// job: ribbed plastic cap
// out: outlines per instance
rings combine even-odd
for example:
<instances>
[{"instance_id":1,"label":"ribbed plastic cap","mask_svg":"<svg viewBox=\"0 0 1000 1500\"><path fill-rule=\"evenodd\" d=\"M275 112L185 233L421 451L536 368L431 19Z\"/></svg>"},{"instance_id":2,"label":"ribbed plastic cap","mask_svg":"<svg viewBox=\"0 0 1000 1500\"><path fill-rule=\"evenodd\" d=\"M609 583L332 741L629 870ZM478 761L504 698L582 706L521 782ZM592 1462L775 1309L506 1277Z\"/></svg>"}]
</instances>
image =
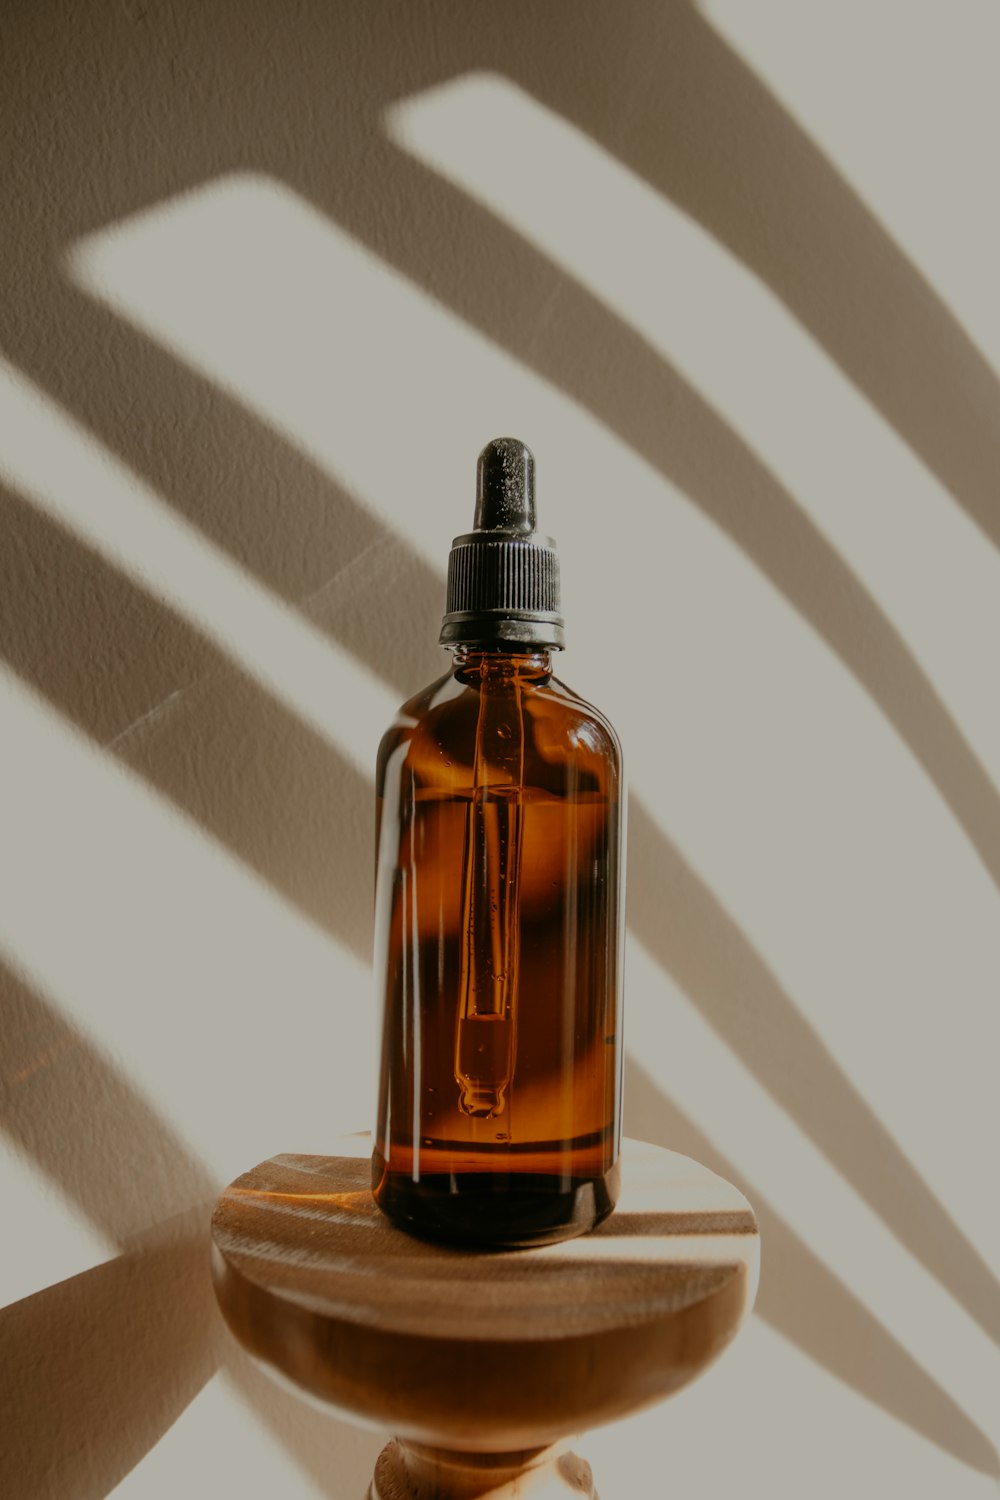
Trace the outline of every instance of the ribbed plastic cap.
<instances>
[{"instance_id":1,"label":"ribbed plastic cap","mask_svg":"<svg viewBox=\"0 0 1000 1500\"><path fill-rule=\"evenodd\" d=\"M533 455L523 442L510 437L491 441L478 457L477 492L473 531L454 538L449 559L446 609L440 637L441 645L512 646L563 649L565 641L560 602L558 557L553 539L536 532Z\"/></svg>"}]
</instances>

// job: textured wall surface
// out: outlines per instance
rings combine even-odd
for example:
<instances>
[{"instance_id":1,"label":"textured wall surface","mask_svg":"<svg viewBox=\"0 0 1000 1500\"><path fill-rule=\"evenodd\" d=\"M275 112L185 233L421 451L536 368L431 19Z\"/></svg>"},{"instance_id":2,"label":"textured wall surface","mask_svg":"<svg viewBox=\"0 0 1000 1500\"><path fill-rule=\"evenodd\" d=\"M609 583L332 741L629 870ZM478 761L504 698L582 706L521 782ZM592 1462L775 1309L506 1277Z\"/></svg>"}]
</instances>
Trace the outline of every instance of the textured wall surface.
<instances>
[{"instance_id":1,"label":"textured wall surface","mask_svg":"<svg viewBox=\"0 0 1000 1500\"><path fill-rule=\"evenodd\" d=\"M762 1221L764 1269L756 1316L719 1367L671 1403L585 1440L605 1500L632 1496L662 1447L683 1500L747 1493L782 1500L882 1493L965 1500L996 1493L1000 1461L1000 1222L996 1169L1000 971L1000 216L995 195L1000 14L988 0L801 6L789 0L334 4L313 0L42 0L7 6L0 24L0 1203L0 1470L9 1500L157 1499L187 1492L359 1500L382 1438L304 1408L248 1368L219 1325L206 1275L206 1211L219 1185L275 1151L312 1151L371 1122L373 1015L369 962L373 753L396 704L445 668L436 640L449 541L470 522L475 455L488 437L514 432L535 449L542 522L560 541L570 648L559 672L619 726L631 773L626 1129L701 1158L744 1188Z\"/></svg>"}]
</instances>

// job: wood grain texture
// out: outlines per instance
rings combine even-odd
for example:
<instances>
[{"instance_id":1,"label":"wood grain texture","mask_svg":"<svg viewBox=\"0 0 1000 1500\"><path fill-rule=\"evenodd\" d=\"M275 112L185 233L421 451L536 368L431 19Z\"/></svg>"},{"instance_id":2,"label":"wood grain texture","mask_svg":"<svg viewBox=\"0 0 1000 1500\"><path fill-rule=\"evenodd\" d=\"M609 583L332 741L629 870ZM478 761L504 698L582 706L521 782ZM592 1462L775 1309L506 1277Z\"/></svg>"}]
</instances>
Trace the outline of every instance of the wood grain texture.
<instances>
[{"instance_id":1,"label":"wood grain texture","mask_svg":"<svg viewBox=\"0 0 1000 1500\"><path fill-rule=\"evenodd\" d=\"M698 1164L661 1148L627 1141L620 1207L610 1219L587 1237L530 1251L470 1253L429 1244L402 1233L380 1214L369 1194L368 1140L356 1137L337 1143L337 1156L277 1156L236 1180L219 1199L213 1219L214 1273L219 1302L232 1331L250 1353L300 1390L356 1418L389 1427L402 1437L455 1451L534 1450L660 1399L692 1379L731 1340L750 1307L756 1289L759 1249L754 1213L736 1189Z\"/></svg>"}]
</instances>

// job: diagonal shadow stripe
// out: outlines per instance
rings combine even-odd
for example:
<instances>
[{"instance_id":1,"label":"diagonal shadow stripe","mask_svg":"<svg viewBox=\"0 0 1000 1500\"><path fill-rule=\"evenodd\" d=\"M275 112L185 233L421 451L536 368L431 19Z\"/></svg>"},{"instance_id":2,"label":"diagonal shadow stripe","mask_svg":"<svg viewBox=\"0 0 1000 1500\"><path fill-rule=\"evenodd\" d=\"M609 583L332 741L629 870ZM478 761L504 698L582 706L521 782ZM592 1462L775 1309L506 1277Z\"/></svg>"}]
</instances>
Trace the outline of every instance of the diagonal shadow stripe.
<instances>
[{"instance_id":1,"label":"diagonal shadow stripe","mask_svg":"<svg viewBox=\"0 0 1000 1500\"><path fill-rule=\"evenodd\" d=\"M800 1065L790 1074L773 1063L777 1054L752 1044L753 1031L716 1006L710 1015L747 1062L903 1241L996 1340L1000 1341L1000 1312L994 1278L868 1108L833 1063L805 1023L798 1019ZM251 860L272 881L277 868L289 871L283 888L302 903L302 890L320 895L319 902L309 898L305 909L327 926L335 910L346 918L337 926L362 956L367 956L367 913L358 909L359 884L354 882L331 904L329 871L317 881L318 866L303 856L303 847L289 848L280 862L266 839ZM260 719L257 742L274 747L274 761L257 762L267 783L298 788L330 784L319 768L326 763L326 751L317 740L301 758L292 755L291 744L302 739L298 732L275 739ZM192 810L213 832L233 843L232 825L247 829L246 812L260 798L264 788L256 784L236 807L218 802ZM707 991L692 990L708 1012L707 995L739 994L740 961L728 965L728 981ZM241 782L227 783L224 769L240 762L227 748L218 763L218 778L206 778L201 785L224 786L227 802ZM273 811L275 827L283 833L297 821L288 817L282 798L260 799ZM368 650L368 663L387 676L384 651ZM785 1046L795 1011L791 1001L783 999ZM356 837L356 852L364 869L370 859L364 837ZM222 751L226 741L215 730L207 736L207 745ZM335 826L335 808L330 805L327 818L311 826ZM284 778L281 759L301 773ZM430 608L430 587L420 585L425 608ZM763 985L761 994L781 995L780 987ZM365 794L359 778L355 778L359 805ZM399 639L412 639L412 631L399 629ZM676 854L665 845L668 865ZM361 833L357 817L348 826ZM327 845L323 842L316 852L320 860ZM896 673L897 681L906 681L906 671Z\"/></svg>"},{"instance_id":2,"label":"diagonal shadow stripe","mask_svg":"<svg viewBox=\"0 0 1000 1500\"><path fill-rule=\"evenodd\" d=\"M727 533L839 657L878 706L931 779L995 882L1000 886L1000 799L989 777L896 629L812 522L712 409L639 337L514 236L521 264L518 293L548 307L550 341L527 363L579 399L684 492ZM415 628L390 632L378 589L359 586L339 609L329 588L330 607L313 611L318 621L377 672L401 687L435 674L429 664L442 588L431 569L335 486L330 486L330 511L321 552L335 579L360 554L347 545L345 562L335 562L338 533L362 532L368 579L407 576ZM261 517L258 526L241 523L233 547L232 516L208 501L208 531L265 578L274 572L267 494L250 489L256 503L240 507L239 516ZM149 411L150 426L161 420L169 392L186 388L173 360L151 354L147 340L115 329L117 372L136 361L134 390L142 390L142 375L155 372L157 418ZM256 423L256 448L265 473L290 454L293 478L311 469L287 444L262 437L263 425ZM593 349L603 346L615 367L630 367L645 400L633 403L605 380L603 361L593 360ZM204 527L194 494L178 491L162 460L148 477L168 485L168 498ZM248 415L215 391L212 409L233 423L233 439L247 452ZM84 349L98 335L92 307L84 316L77 305ZM470 208L459 194L460 205L443 201L431 210L453 222ZM417 198L433 204L435 191L455 196L432 174ZM309 538L317 512L317 499L307 502L304 524ZM192 374L193 389L204 398L211 384ZM495 223L491 237L497 242L510 232ZM485 325L482 329L503 344L502 330ZM99 432L92 408L79 414ZM304 492L316 496L316 472ZM518 354L516 338L509 340L509 351ZM92 404L94 381L85 386Z\"/></svg>"},{"instance_id":3,"label":"diagonal shadow stripe","mask_svg":"<svg viewBox=\"0 0 1000 1500\"><path fill-rule=\"evenodd\" d=\"M280 137L261 147L252 164L286 181L378 255L526 365L571 395L679 488L735 542L832 649L881 709L934 783L994 880L1000 886L1000 801L988 775L895 628L815 525L712 408L638 335L512 231L391 145L382 134L382 106L452 70L485 65L500 68L531 89L519 47L508 56L509 28L486 28L474 36L450 35L443 51L427 57L419 46L402 72L368 55L372 36L349 6L343 16L331 78L324 78L321 114L330 135L324 153L299 151L294 125L308 95L297 83ZM60 286L51 266L33 255L25 265L11 252L16 291L0 339L19 362L167 495L264 576L275 571L273 496L306 480L304 493L315 496L315 477L285 443L245 442L251 429L245 414L214 395L211 426L198 416L195 394L206 398L206 382L163 378L170 362L151 356L149 342L131 337ZM255 455L247 494L261 493L253 525L217 499L218 414L234 425L224 452ZM230 120L213 118L221 140L232 143L232 165L246 165L241 139ZM581 53L582 80L618 56L610 37L607 55ZM364 655L369 634L385 648L383 632L369 616L350 643ZM358 510L331 486L341 527L355 530ZM107 119L92 117L92 101L77 100L81 128L107 133ZM16 318L20 299L37 312L27 339ZM218 144L208 160L190 162L209 178L219 172ZM161 162L163 192L176 192L183 183ZM683 39L687 7L676 3L669 12ZM643 34L641 7L633 11L632 47ZM96 370L90 352L95 345L109 351L105 365ZM318 122L312 109L301 130L311 139ZM196 489L183 482L194 466L203 479ZM193 425L205 444L186 442ZM467 275L472 260L482 263L480 276ZM75 202L78 186L67 182L68 202ZM289 485L274 480L289 465ZM68 238L85 226L65 223ZM386 218L386 195L398 210ZM186 441L163 441L175 429ZM351 631L349 613L336 626Z\"/></svg>"},{"instance_id":4,"label":"diagonal shadow stripe","mask_svg":"<svg viewBox=\"0 0 1000 1500\"><path fill-rule=\"evenodd\" d=\"M934 292L791 118L686 2L652 8L632 3L623 15L597 16L586 46L574 49L575 66L548 69L547 58L567 20L559 5L548 8L548 34L533 33L533 44L525 47L515 25L485 41L475 62L456 59L454 77L471 66L501 71L592 136L699 221L771 285L995 541L1000 521L993 480L998 449L996 375ZM652 54L658 61L656 75L638 65Z\"/></svg>"},{"instance_id":5,"label":"diagonal shadow stripe","mask_svg":"<svg viewBox=\"0 0 1000 1500\"><path fill-rule=\"evenodd\" d=\"M851 1388L970 1467L990 1476L1000 1476L1000 1458L984 1434L848 1289L823 1264L753 1187L740 1181L740 1176L632 1058L626 1060L627 1129L630 1133L694 1157L740 1187L752 1201L759 1223L762 1247L762 1271L755 1311L801 1350Z\"/></svg>"},{"instance_id":6,"label":"diagonal shadow stripe","mask_svg":"<svg viewBox=\"0 0 1000 1500\"><path fill-rule=\"evenodd\" d=\"M938 1280L992 1338L1000 1345L1000 1288L990 1270L833 1057L750 942L633 793L629 805L629 927L651 955L676 982L716 1032L928 1272Z\"/></svg>"},{"instance_id":7,"label":"diagonal shadow stripe","mask_svg":"<svg viewBox=\"0 0 1000 1500\"><path fill-rule=\"evenodd\" d=\"M107 12L85 31L53 28L38 11L11 16L9 57L35 59L34 69L12 65L5 93L13 143L49 140L54 97L61 108L60 150L47 154L44 172L20 171L13 151L10 186L31 206L25 222L53 224L59 245L94 227L95 205L104 223L223 172L252 167L294 181L309 173L310 192L328 204L352 195L384 240L408 234L407 214L393 205L394 182L365 157L385 105L473 70L499 71L585 132L698 222L770 286L996 544L1000 541L995 475L1000 465L997 376L947 307L820 149L689 0L625 0L612 11L596 2L512 0L494 15L443 0L428 0L417 15L379 14L359 0L330 7L304 0L292 25L276 28L265 0L222 0L179 31L170 16L147 11L140 29L124 14ZM25 238L12 286L24 290L38 261L38 239ZM43 300L17 338L24 359L47 315ZM512 279L490 275L477 288L484 309ZM445 251L455 226L443 219L436 239ZM184 78L183 114L189 128L179 128L178 78ZM268 68L253 49L266 34ZM17 236L9 236L5 253L18 259Z\"/></svg>"},{"instance_id":8,"label":"diagonal shadow stripe","mask_svg":"<svg viewBox=\"0 0 1000 1500\"><path fill-rule=\"evenodd\" d=\"M42 272L44 302L62 329L49 346L43 318L33 356L24 366L53 376L46 388L90 433L154 486L157 495L281 599L308 612L310 620L366 664L378 659L381 672L402 692L433 676L446 660L436 643L444 597L443 578L356 498L215 383L118 319L49 270ZM69 326L75 329L87 351L104 344L118 373L110 384L86 370L93 360L70 349L60 358L56 347ZM399 579L411 621L409 630L399 630L385 598ZM32 561L32 540L27 535L7 567L11 574ZM113 637L115 621L111 615L102 623L105 637ZM7 606L8 628L14 628L17 615ZM123 389L129 390L127 408L122 406Z\"/></svg>"},{"instance_id":9,"label":"diagonal shadow stripe","mask_svg":"<svg viewBox=\"0 0 1000 1500\"><path fill-rule=\"evenodd\" d=\"M1000 507L995 480L1000 464L1000 380L945 304L828 159L690 0L651 5L647 0L629 0L612 14L596 5L575 44L577 66L553 68L546 64L567 12L554 6L543 40L530 47L519 45L513 26L493 65L584 131L699 223L768 285L996 545L1000 546Z\"/></svg>"},{"instance_id":10,"label":"diagonal shadow stripe","mask_svg":"<svg viewBox=\"0 0 1000 1500\"><path fill-rule=\"evenodd\" d=\"M805 1021L735 925L634 797L630 810L630 927L688 994L709 1022L912 1252L987 1329L996 1329L999 1298L990 1273ZM81 554L79 543L15 504L16 536L42 542L52 587L76 623L76 637L85 655L57 655L59 678L42 684L68 697L60 682L76 682L93 643L93 628L107 612L136 621L129 669L138 669L139 682L147 675L138 642L169 643L187 661L200 645L186 626L104 563ZM217 725L210 717L210 739L220 741L220 765L238 766L237 746L225 737L244 735L244 714L224 715ZM358 942L358 925L335 897L324 918L342 940ZM178 760L170 740L162 744L157 737L142 744L141 768L157 785L157 753L165 747L168 766ZM294 833L314 825L312 794L300 808L282 801L279 817L292 817ZM239 830L255 799L254 783L242 815L232 814L228 845L246 860L248 843ZM209 702L219 700L219 680L226 668L201 644L210 678ZM116 1203L118 1165L110 1141L96 1159L115 1163L111 1194L94 1186L98 1199ZM345 802L357 797L367 807L371 789L337 780L337 796ZM357 859L367 857L367 827L353 859L342 845L343 869L357 871ZM261 700L254 711L287 716L244 681L240 690ZM154 1161L152 1147L134 1127L126 1137ZM291 736L310 734L289 717L280 744ZM108 1121L129 1113L129 1103L114 1102ZM83 721L82 705L92 698L84 689L74 712ZM37 662L18 663L37 682ZM219 780L230 796L237 772ZM85 579L85 596L73 588L72 579ZM266 858L255 864L272 881ZM324 743L315 752L330 759L331 751ZM823 1361L822 1343L810 1352ZM59 1143L52 1142L47 1155L55 1157ZM42 1112L37 1119L55 1119L58 1114ZM349 823L340 807L337 825ZM202 816L188 796L186 806Z\"/></svg>"},{"instance_id":11,"label":"diagonal shadow stripe","mask_svg":"<svg viewBox=\"0 0 1000 1500\"><path fill-rule=\"evenodd\" d=\"M302 159L301 143L304 129L318 126L324 142L323 158L313 165L310 188L322 200L339 202L356 189L362 197L361 213L367 210L374 237L380 207L376 213L376 201L385 191L385 184L373 170L368 186L360 187L350 182L350 168L364 166L365 150L342 152L333 140L337 121L315 109L320 96L317 90L304 85L302 72L289 68L287 76L295 80L291 92L282 94L282 104L288 103L286 143L263 163L264 168L288 175L292 168L301 173L294 159ZM345 43L331 71L325 49L317 48L318 65L327 99L335 97L337 83L345 84L343 92L349 108L356 109L359 99L366 101L365 108L380 107L382 102L427 84L443 70L448 73L456 66L500 64L501 54L498 50L497 30L487 28L490 39L485 47L478 43L457 55L447 47L429 64L425 56L420 53L414 66L395 72L390 79L375 78L380 87L372 87L371 68L360 64L356 46L352 51L352 37L356 39L359 12L345 7L342 33L337 40ZM57 322L61 304L56 303L55 322L48 322L50 315L44 306L32 304L32 296L51 290L51 282L30 276L25 283L29 294L22 305L15 299L7 315L7 324L13 347L20 350L27 365L38 358L52 389L56 387L60 357L71 357L65 385L71 402L83 400L81 393L95 373L90 350L103 345L86 337L77 340L66 335L82 325L72 319L62 329ZM194 176L198 178L218 170L221 160L228 164L245 160L246 152L238 127L234 136L231 124L227 129L225 117L229 108L227 90L220 86L215 92L219 110L218 116L209 120L204 138L211 143L204 157L188 156L179 165L168 153L156 157L152 173L145 162L140 179L127 170L122 170L120 196L123 212L145 197L156 197L183 186ZM430 215L420 222L417 257L425 276L431 276L447 304L458 285L452 270L456 252L450 241L455 231L461 252L467 255L470 248L483 244L489 236L489 225L483 222L477 226L461 212L454 214L454 204L445 197L439 204L446 212L434 228ZM480 319L494 320L507 331L516 346L518 332L523 332L525 348L537 346L538 325L534 319L538 304L533 291L543 288L549 305L557 310L564 294L554 278L543 279L528 276L527 293L513 310L498 304L492 289L480 291ZM68 151L63 182L67 189L66 202L77 202L73 176L82 184L86 176L85 165L94 160L92 142L96 137L110 141L127 139L127 132L116 133L107 122L115 117L104 112L104 107L113 101L95 98L89 117L92 129L80 131L78 146L83 153ZM568 338L568 325L559 329L566 347L559 357L567 368L578 353L577 370L586 372L592 364L614 370L619 366L604 359L605 343L599 338L595 345L582 340L580 349ZM176 460L175 446L169 439L170 409L164 413L163 429L149 445L151 451L146 454L147 464L169 471ZM155 82L149 91L150 116L154 123L169 126L169 89L157 87ZM109 405L115 409L120 431L128 427L128 416L113 388L99 394L93 403L99 418ZM517 272L524 267L523 257L511 255L511 242L500 240L496 254ZM212 48L210 39L205 55L210 58L212 67L222 66L224 49ZM29 333L24 323L23 307L41 315ZM129 386L130 363L127 359L116 372L116 379ZM628 381L622 381L623 390L620 398L612 392L616 407L624 407L630 394ZM184 59L197 77L200 59L193 49ZM353 87L347 87L344 76L348 68L357 69L357 80ZM386 225L383 213L379 233L383 239L393 233L393 224ZM442 252L443 273L438 275L434 263L436 251ZM149 430L143 420L140 406L134 428ZM269 454L278 453L281 466L288 462L279 448L268 448ZM87 325L85 332L102 331L97 320L94 325ZM583 328L588 332L594 320L585 318ZM87 224L73 223L72 232L77 232ZM401 215L402 223L411 204L406 202ZM596 330L599 335L607 333L598 320ZM197 503L197 489L192 487L192 503ZM658 406L662 426L665 409ZM256 106L266 112L262 97ZM609 386L605 368L602 372L605 386ZM206 39L199 34L196 44L201 45ZM106 322L102 332L107 339L109 332ZM608 352L614 356L617 346L611 345ZM148 398L151 412L153 403L151 391ZM275 79L268 79L268 89L272 87ZM160 113L167 104L166 119ZM79 351L73 364L73 348ZM256 153L252 164L260 164ZM781 558L779 571L787 559ZM230 155L226 142L234 149ZM281 65L276 70L280 81ZM515 285L513 276L507 285ZM366 32L366 46L371 42ZM473 233L467 234L471 222Z\"/></svg>"},{"instance_id":12,"label":"diagonal shadow stripe","mask_svg":"<svg viewBox=\"0 0 1000 1500\"><path fill-rule=\"evenodd\" d=\"M156 1444L216 1372L222 1338L206 1271L205 1227L183 1232L171 1225L168 1244L133 1250L0 1310L0 1456L9 1500L103 1500Z\"/></svg>"},{"instance_id":13,"label":"diagonal shadow stripe","mask_svg":"<svg viewBox=\"0 0 1000 1500\"><path fill-rule=\"evenodd\" d=\"M407 203L407 241L386 244L376 227L347 204L335 209L318 199L364 244L451 307L503 349L571 396L681 491L731 539L830 648L875 703L934 784L994 882L1000 889L1000 800L996 788L922 668L880 606L789 493L694 388L636 332L509 229L426 169L414 163L409 177L385 163L381 168ZM493 254L509 263L511 295L501 309L483 302L460 270L472 247L488 240ZM438 224L449 224L449 245L441 246ZM534 331L543 318L546 338L539 342Z\"/></svg>"},{"instance_id":14,"label":"diagonal shadow stripe","mask_svg":"<svg viewBox=\"0 0 1000 1500\"><path fill-rule=\"evenodd\" d=\"M30 620L32 608L52 628L51 599L56 599L73 629L54 631L62 649L19 656L12 664L86 730L95 706L116 702L129 716L146 703L135 693L152 681L163 688L159 653L190 663L200 675L201 689L170 699L159 717L143 714L135 735L116 736L116 751L312 918L367 960L370 934L370 786L315 735L230 665L187 624L30 507L10 495L0 507L1 560L28 549L45 564L51 600L18 592L17 579L37 569L15 568L6 597L20 619ZM633 796L630 806L630 927L721 1036L905 1245L987 1331L997 1337L1000 1295L990 1272L728 915ZM123 660L94 651L107 617L133 622ZM94 694L89 676L91 662L101 660L105 692ZM315 816L325 785L331 801L322 818ZM241 748L248 735L256 746L249 763ZM330 828L340 830L333 853ZM45 641L41 628L30 638Z\"/></svg>"},{"instance_id":15,"label":"diagonal shadow stripe","mask_svg":"<svg viewBox=\"0 0 1000 1500\"><path fill-rule=\"evenodd\" d=\"M0 1310L0 1384L5 1414L25 1412L25 1423L10 1422L5 1433L13 1500L97 1500L139 1463L219 1366L328 1500L343 1500L345 1482L360 1495L384 1438L363 1436L331 1414L314 1410L255 1370L234 1350L211 1292L208 1270L209 1216L219 1187L159 1115L111 1062L10 966L0 960L0 1004L4 1045L0 1084L0 1129L93 1225L124 1252L117 1259ZM70 1133L63 1126L68 1117L77 1123Z\"/></svg>"},{"instance_id":16,"label":"diagonal shadow stripe","mask_svg":"<svg viewBox=\"0 0 1000 1500\"><path fill-rule=\"evenodd\" d=\"M368 963L371 954L372 798L370 783L322 737L254 683L196 629L27 502L0 486L0 650L13 669L79 726L171 800L305 914Z\"/></svg>"},{"instance_id":17,"label":"diagonal shadow stripe","mask_svg":"<svg viewBox=\"0 0 1000 1500\"><path fill-rule=\"evenodd\" d=\"M117 1240L130 1228L137 1189L146 1216L190 1193L215 1197L212 1182L146 1102L86 1039L6 965L0 965L0 1009L7 1019L0 1127L96 1226ZM756 1194L752 1195L765 1243L765 1273L757 1309L813 1358L882 1407L966 1463L988 1473L997 1473L996 1455L980 1432ZM180 1341L176 1363L165 1360L162 1400L143 1392L134 1419L151 1444L179 1414L177 1385L193 1396L210 1372L205 1361L224 1345L214 1304L207 1297L206 1263L193 1260L189 1238L130 1264L114 1262L0 1312L0 1329L12 1377L30 1353L21 1335L38 1329L38 1318L58 1305L61 1327L107 1340L109 1325L95 1318L110 1295L117 1303L139 1294L144 1311L139 1355L134 1347L135 1325L128 1319L111 1327L128 1339L127 1347L99 1350L104 1371L148 1356L148 1329L176 1312L177 1301L201 1309L203 1343ZM228 1371L239 1387L261 1401L260 1415L280 1431L292 1422L293 1452L331 1500L343 1494L338 1482L331 1488L328 1453L340 1425L320 1413L310 1421L294 1411L301 1404L251 1374L246 1380L239 1359ZM629 1130L676 1149L685 1150L732 1180L736 1174L630 1060L628 1066ZM127 1403L113 1407L113 1420L89 1431L89 1464L98 1496L102 1479L120 1478L145 1452L136 1432L122 1431ZM77 1500L71 1452L61 1444L71 1426L47 1434L56 1447L50 1500ZM78 1362L60 1357L50 1368L56 1383L46 1409L64 1410L73 1402ZM68 1101L85 1127L76 1134L77 1150L68 1156L51 1120L65 1114ZM111 1138L135 1141L131 1162L119 1170L120 1155L106 1148ZM35 1492L24 1488L12 1500L28 1500ZM144 1172L147 1159L155 1165L151 1179ZM360 1468L368 1471L375 1443Z\"/></svg>"}]
</instances>

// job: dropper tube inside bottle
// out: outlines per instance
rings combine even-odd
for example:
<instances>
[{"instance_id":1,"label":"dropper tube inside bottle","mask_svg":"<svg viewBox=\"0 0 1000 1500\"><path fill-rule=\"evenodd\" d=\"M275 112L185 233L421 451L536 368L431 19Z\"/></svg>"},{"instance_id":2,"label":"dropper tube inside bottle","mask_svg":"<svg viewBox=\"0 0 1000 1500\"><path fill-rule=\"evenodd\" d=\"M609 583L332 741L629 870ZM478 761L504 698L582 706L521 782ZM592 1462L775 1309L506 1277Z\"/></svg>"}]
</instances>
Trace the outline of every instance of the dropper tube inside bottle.
<instances>
[{"instance_id":1,"label":"dropper tube inside bottle","mask_svg":"<svg viewBox=\"0 0 1000 1500\"><path fill-rule=\"evenodd\" d=\"M483 656L479 670L479 708L468 819L462 901L460 1005L456 1039L455 1077L461 1088L460 1109L471 1117L494 1118L504 1111L513 1074L516 1051L521 843L524 764L522 688L514 662L505 656Z\"/></svg>"}]
</instances>

